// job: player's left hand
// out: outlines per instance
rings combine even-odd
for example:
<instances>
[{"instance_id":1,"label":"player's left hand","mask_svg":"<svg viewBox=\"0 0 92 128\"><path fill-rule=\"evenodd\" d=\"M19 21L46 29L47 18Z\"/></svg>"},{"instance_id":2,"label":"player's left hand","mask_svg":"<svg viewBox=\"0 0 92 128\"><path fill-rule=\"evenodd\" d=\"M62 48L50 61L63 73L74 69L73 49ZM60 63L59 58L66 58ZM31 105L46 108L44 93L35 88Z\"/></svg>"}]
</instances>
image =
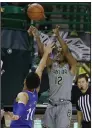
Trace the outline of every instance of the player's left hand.
<instances>
[{"instance_id":1,"label":"player's left hand","mask_svg":"<svg viewBox=\"0 0 92 128\"><path fill-rule=\"evenodd\" d=\"M17 115L12 114L14 113L8 112L8 116L9 116L11 120L18 120L20 117Z\"/></svg>"},{"instance_id":2,"label":"player's left hand","mask_svg":"<svg viewBox=\"0 0 92 128\"><path fill-rule=\"evenodd\" d=\"M39 32L37 28L33 26L29 26L31 27L28 29L28 33L29 35L33 35L35 38L38 37L39 37Z\"/></svg>"},{"instance_id":3,"label":"player's left hand","mask_svg":"<svg viewBox=\"0 0 92 128\"><path fill-rule=\"evenodd\" d=\"M53 29L54 34L57 36L59 36L59 30L60 26L58 25L57 24L55 29Z\"/></svg>"}]
</instances>

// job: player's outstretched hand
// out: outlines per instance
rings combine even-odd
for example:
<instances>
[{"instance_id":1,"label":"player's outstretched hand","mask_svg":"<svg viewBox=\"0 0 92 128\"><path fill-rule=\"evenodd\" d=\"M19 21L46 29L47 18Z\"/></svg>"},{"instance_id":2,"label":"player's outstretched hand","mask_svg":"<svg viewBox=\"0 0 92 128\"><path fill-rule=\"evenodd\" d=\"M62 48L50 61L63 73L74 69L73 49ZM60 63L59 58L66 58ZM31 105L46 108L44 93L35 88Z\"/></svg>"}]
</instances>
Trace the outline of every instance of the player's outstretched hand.
<instances>
[{"instance_id":1,"label":"player's outstretched hand","mask_svg":"<svg viewBox=\"0 0 92 128\"><path fill-rule=\"evenodd\" d=\"M30 26L27 32L28 32L29 36L33 35L34 37L38 37L39 36L39 32L37 28L33 26Z\"/></svg>"},{"instance_id":2,"label":"player's outstretched hand","mask_svg":"<svg viewBox=\"0 0 92 128\"><path fill-rule=\"evenodd\" d=\"M60 26L58 25L57 24L55 29L53 29L54 34L57 36L59 36L59 30Z\"/></svg>"},{"instance_id":3,"label":"player's outstretched hand","mask_svg":"<svg viewBox=\"0 0 92 128\"><path fill-rule=\"evenodd\" d=\"M45 45L44 46L44 52L48 54L50 54L52 51L54 47L55 49L55 46L52 42L51 44Z\"/></svg>"},{"instance_id":4,"label":"player's outstretched hand","mask_svg":"<svg viewBox=\"0 0 92 128\"><path fill-rule=\"evenodd\" d=\"M14 113L8 112L8 116L9 116L11 120L18 120L20 117L17 115L12 114Z\"/></svg>"}]
</instances>

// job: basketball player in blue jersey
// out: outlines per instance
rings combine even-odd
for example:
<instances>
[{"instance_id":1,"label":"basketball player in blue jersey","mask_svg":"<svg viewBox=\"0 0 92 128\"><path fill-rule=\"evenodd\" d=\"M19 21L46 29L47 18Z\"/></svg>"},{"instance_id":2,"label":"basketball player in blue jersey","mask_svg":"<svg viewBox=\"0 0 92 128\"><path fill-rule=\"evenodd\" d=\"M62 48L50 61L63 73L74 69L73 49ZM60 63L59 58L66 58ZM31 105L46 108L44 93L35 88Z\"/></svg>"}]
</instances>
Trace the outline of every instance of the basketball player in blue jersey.
<instances>
[{"instance_id":1,"label":"basketball player in blue jersey","mask_svg":"<svg viewBox=\"0 0 92 128\"><path fill-rule=\"evenodd\" d=\"M38 99L38 94L40 87L40 83L43 70L44 69L46 65L46 61L48 56L52 51L52 50L54 47L53 48L53 44L51 44L49 45L44 47L44 53L42 58L35 72L30 72L27 76L24 82L24 87L23 91L18 94L14 102L13 109L13 113L12 115L9 111L8 113L10 116L12 120L10 126L10 128L33 128L33 120L35 112L36 106Z\"/></svg>"},{"instance_id":2,"label":"basketball player in blue jersey","mask_svg":"<svg viewBox=\"0 0 92 128\"><path fill-rule=\"evenodd\" d=\"M59 43L59 47L55 48L57 49L57 52L53 59L52 60L49 56L48 58L47 65L49 80L50 91L49 96L49 103L48 105L44 116L43 125L46 128L68 128L70 127L70 123L72 115L72 111L71 96L71 92L73 80L76 73L76 68L77 62L70 52L67 45L60 36L59 31L59 27L57 26L53 31L56 36L57 39ZM43 43L40 39L38 30L34 27L30 27L28 31L29 34L33 33L33 36L36 38L38 47L41 55L42 53L43 55L43 50L42 52L43 47Z\"/></svg>"}]
</instances>

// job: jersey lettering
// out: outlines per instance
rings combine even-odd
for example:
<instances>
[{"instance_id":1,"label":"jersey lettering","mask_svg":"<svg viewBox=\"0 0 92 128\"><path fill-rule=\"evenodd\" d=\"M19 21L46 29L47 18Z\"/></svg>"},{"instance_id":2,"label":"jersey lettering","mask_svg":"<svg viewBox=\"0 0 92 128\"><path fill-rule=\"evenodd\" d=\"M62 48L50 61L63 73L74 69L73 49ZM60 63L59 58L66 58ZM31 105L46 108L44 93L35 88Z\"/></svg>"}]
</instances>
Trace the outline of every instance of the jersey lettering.
<instances>
[{"instance_id":1,"label":"jersey lettering","mask_svg":"<svg viewBox=\"0 0 92 128\"><path fill-rule=\"evenodd\" d=\"M33 120L33 114L35 110L35 108L31 109L33 108L31 108L27 110L28 112L26 120Z\"/></svg>"}]
</instances>

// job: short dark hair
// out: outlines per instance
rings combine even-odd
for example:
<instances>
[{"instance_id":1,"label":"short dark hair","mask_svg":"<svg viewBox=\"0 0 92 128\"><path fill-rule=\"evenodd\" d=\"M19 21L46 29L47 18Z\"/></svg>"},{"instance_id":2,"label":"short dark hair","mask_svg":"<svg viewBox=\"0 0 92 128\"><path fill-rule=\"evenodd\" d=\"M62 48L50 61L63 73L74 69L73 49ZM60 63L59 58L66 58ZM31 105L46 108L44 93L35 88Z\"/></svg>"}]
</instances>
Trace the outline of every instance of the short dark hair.
<instances>
[{"instance_id":1,"label":"short dark hair","mask_svg":"<svg viewBox=\"0 0 92 128\"><path fill-rule=\"evenodd\" d=\"M40 84L40 79L38 75L34 72L31 72L27 75L26 80L26 85L28 89L33 89L37 88Z\"/></svg>"},{"instance_id":2,"label":"short dark hair","mask_svg":"<svg viewBox=\"0 0 92 128\"><path fill-rule=\"evenodd\" d=\"M88 77L86 73L84 74L82 74L78 75L78 76L76 80L76 85L78 81L78 80L82 78L86 78L85 79L88 83Z\"/></svg>"}]
</instances>

